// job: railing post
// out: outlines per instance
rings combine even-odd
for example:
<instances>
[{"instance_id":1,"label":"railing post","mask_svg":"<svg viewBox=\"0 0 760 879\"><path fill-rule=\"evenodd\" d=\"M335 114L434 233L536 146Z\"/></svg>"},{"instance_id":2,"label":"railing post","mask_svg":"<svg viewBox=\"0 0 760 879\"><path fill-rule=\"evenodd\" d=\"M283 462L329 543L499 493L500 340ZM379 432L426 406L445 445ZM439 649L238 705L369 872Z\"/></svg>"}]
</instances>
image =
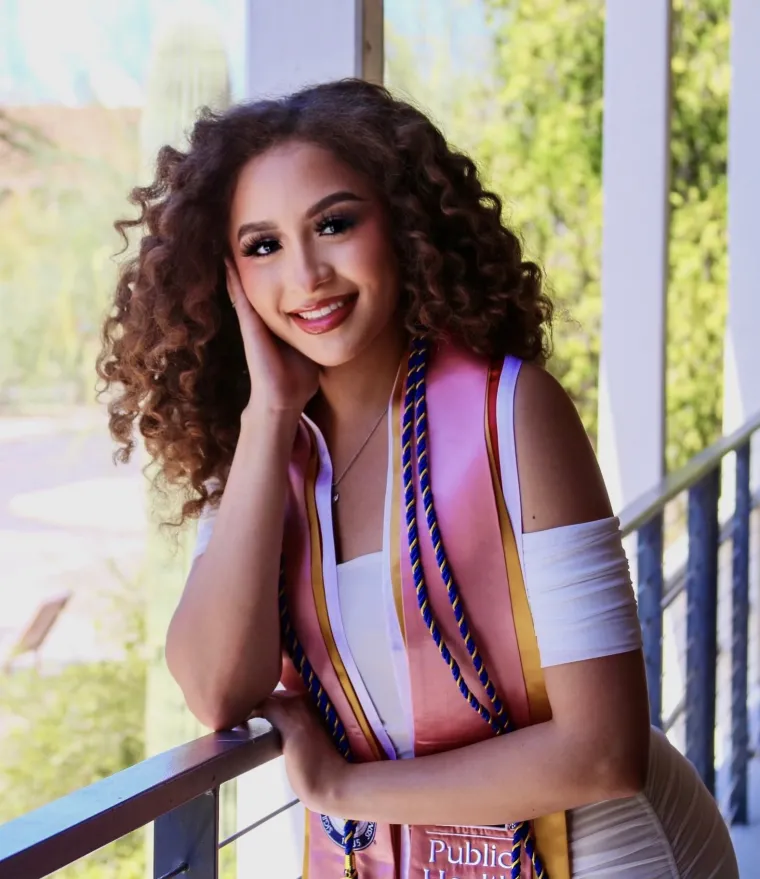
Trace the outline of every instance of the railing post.
<instances>
[{"instance_id":1,"label":"railing post","mask_svg":"<svg viewBox=\"0 0 760 879\"><path fill-rule=\"evenodd\" d=\"M663 573L662 563L663 547L663 514L660 512L638 530L637 536L638 580L637 600L639 617L642 629L643 647L649 696L650 714L651 723L662 729L662 642L663 624L662 619Z\"/></svg>"},{"instance_id":2,"label":"railing post","mask_svg":"<svg viewBox=\"0 0 760 879\"><path fill-rule=\"evenodd\" d=\"M218 879L219 795L215 788L159 817L154 823L154 879L171 879L177 875L185 879Z\"/></svg>"},{"instance_id":3,"label":"railing post","mask_svg":"<svg viewBox=\"0 0 760 879\"><path fill-rule=\"evenodd\" d=\"M729 816L731 823L746 824L748 820L747 792L748 748L749 735L747 702L748 696L748 657L749 589L749 558L751 501L750 480L750 442L736 451L736 496L732 527L732 649L731 692L731 746Z\"/></svg>"},{"instance_id":4,"label":"railing post","mask_svg":"<svg viewBox=\"0 0 760 879\"><path fill-rule=\"evenodd\" d=\"M717 466L689 490L688 516L687 609L686 688L686 755L695 766L707 788L714 794L715 779L714 754L717 642L718 549L719 543L718 508L720 470Z\"/></svg>"}]
</instances>

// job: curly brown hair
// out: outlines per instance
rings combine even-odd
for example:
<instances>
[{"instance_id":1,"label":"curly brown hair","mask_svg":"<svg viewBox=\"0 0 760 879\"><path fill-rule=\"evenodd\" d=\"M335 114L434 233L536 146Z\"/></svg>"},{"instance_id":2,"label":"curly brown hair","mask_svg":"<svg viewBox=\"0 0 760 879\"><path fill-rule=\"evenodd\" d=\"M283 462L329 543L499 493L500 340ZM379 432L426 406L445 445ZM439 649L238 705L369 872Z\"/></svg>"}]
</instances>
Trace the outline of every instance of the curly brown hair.
<instances>
[{"instance_id":1,"label":"curly brown hair","mask_svg":"<svg viewBox=\"0 0 760 879\"><path fill-rule=\"evenodd\" d=\"M159 151L153 184L133 189L128 200L141 209L138 218L114 223L127 246L129 229L138 228L143 232L137 255L123 262L112 310L104 324L97 372L110 396L110 432L120 446L116 458L126 462L134 449L135 423L164 484L185 490L181 521L193 516L221 494L239 435L240 415L249 398L250 386L239 327L226 290L224 260L229 254L228 213L240 171L252 158L285 141L298 140L322 146L371 180L386 205L400 272L400 294L408 330L434 341L448 340L489 358L512 354L527 360L543 360L549 353L552 305L543 291L540 268L523 258L520 240L503 223L500 197L484 188L472 159L452 149L436 126L418 109L393 97L385 88L359 80L345 80L308 88L283 99L238 105L221 114L202 109L184 152L166 145ZM211 493L207 486L212 479L219 487Z\"/></svg>"}]
</instances>

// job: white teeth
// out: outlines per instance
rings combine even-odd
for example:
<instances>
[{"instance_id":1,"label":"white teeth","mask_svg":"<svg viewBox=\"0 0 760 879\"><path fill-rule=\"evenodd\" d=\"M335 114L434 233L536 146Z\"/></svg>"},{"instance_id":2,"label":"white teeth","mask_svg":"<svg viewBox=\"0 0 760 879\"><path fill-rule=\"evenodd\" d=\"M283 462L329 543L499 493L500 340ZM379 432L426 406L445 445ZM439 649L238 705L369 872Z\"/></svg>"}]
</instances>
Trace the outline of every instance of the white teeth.
<instances>
[{"instance_id":1,"label":"white teeth","mask_svg":"<svg viewBox=\"0 0 760 879\"><path fill-rule=\"evenodd\" d=\"M318 309L298 313L299 317L306 320L314 320L322 318L337 310L346 304L346 300L337 300L329 305Z\"/></svg>"}]
</instances>

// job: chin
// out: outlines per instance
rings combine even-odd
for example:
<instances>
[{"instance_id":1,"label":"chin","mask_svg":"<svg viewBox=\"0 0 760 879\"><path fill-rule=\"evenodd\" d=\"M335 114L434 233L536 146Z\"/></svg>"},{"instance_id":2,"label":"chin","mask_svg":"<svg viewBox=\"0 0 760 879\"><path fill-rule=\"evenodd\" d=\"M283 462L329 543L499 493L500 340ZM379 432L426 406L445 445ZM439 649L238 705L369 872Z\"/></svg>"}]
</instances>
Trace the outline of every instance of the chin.
<instances>
[{"instance_id":1,"label":"chin","mask_svg":"<svg viewBox=\"0 0 760 879\"><path fill-rule=\"evenodd\" d=\"M371 339L328 339L327 334L302 341L298 348L304 355L322 368L335 368L343 366L351 362L369 346Z\"/></svg>"},{"instance_id":2,"label":"chin","mask_svg":"<svg viewBox=\"0 0 760 879\"><path fill-rule=\"evenodd\" d=\"M366 320L353 320L349 319L344 325L328 332L313 335L300 331L290 335L289 342L308 358L323 368L335 368L344 366L363 354L369 349L376 346L380 338L385 335L385 330L390 328L388 322L374 321L368 326Z\"/></svg>"}]
</instances>

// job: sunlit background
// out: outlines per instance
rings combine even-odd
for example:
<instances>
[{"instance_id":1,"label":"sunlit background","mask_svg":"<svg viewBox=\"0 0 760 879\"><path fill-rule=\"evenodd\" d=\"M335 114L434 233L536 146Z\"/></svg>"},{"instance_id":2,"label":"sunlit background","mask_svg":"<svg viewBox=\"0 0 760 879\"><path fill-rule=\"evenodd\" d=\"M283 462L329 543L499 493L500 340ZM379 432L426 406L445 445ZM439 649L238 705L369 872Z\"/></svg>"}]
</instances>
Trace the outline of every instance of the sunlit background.
<instances>
[{"instance_id":1,"label":"sunlit background","mask_svg":"<svg viewBox=\"0 0 760 879\"><path fill-rule=\"evenodd\" d=\"M222 108L242 98L244 85L244 0L65 0L0 0L0 667L0 823L200 733L165 670L161 653L166 624L183 584L191 533L168 539L158 533L140 453L127 465L114 466L104 407L96 403L94 368L99 329L113 288L121 244L111 224L131 212L125 197L133 185L147 182L157 148L168 141L179 145L200 104ZM386 83L430 112L454 142L472 153L525 238L529 253L544 264L560 308L553 369L573 395L593 438L596 428L600 295L603 0L385 0ZM726 134L729 79L728 0L676 0L675 9L668 366L668 465L677 467L720 435L726 284ZM146 875L146 836L137 834L57 874L68 879L130 879ZM234 793L226 792L224 821L236 824ZM235 854L231 848L223 869L235 876ZM670 516L673 533L683 509L677 504Z\"/></svg>"}]
</instances>

